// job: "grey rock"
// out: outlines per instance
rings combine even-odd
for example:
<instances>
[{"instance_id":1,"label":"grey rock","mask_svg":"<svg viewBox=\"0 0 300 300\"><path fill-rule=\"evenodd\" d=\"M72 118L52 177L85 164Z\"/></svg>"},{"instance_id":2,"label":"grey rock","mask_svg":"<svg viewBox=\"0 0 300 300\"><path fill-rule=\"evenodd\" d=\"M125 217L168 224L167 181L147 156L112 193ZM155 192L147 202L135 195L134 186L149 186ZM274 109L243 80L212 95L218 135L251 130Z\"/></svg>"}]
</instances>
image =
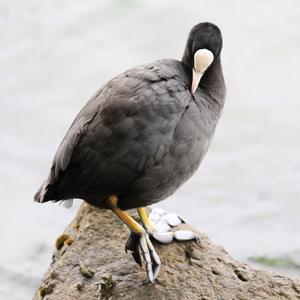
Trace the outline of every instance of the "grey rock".
<instances>
[{"instance_id":1,"label":"grey rock","mask_svg":"<svg viewBox=\"0 0 300 300\"><path fill-rule=\"evenodd\" d=\"M168 245L154 244L162 261L162 267L157 281L155 285L147 283L147 275L132 259L131 255L124 252L124 244L128 236L128 231L126 227L111 211L98 209L87 204L83 204L74 220L62 234L70 236L72 243L66 242L61 248L54 253L52 263L43 278L40 287L35 294L33 299L63 300L130 299L173 299L195 299L220 300L245 299L300 299L300 281L265 271L254 269L234 259L221 247L214 244L203 234L194 230L186 224L181 224L179 229L195 231L201 240L185 242L174 242ZM84 264L85 273L91 273L93 276L84 276L81 271Z\"/></svg>"}]
</instances>

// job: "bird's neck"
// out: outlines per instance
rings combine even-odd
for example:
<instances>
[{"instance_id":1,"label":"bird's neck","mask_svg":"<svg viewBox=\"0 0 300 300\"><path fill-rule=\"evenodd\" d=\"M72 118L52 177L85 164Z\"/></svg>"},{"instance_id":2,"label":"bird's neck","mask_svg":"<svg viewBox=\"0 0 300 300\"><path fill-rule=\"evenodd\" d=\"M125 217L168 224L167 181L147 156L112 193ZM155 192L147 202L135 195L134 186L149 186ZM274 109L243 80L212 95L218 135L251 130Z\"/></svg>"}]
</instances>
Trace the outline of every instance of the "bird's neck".
<instances>
[{"instance_id":1,"label":"bird's neck","mask_svg":"<svg viewBox=\"0 0 300 300\"><path fill-rule=\"evenodd\" d=\"M223 74L220 57L217 57L214 61L213 63L203 76L200 82L200 86L201 88L206 90L213 98L219 105L223 107L225 98L226 90L225 82L224 79Z\"/></svg>"}]
</instances>

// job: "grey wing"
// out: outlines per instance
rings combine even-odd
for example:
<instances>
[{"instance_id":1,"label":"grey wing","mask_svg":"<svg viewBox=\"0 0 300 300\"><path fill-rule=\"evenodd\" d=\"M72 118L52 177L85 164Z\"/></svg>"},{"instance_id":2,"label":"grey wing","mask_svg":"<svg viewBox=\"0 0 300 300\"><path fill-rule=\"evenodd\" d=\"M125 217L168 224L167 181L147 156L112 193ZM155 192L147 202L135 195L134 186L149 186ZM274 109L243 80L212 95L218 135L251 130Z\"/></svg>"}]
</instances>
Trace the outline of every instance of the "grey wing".
<instances>
[{"instance_id":1,"label":"grey wing","mask_svg":"<svg viewBox=\"0 0 300 300\"><path fill-rule=\"evenodd\" d=\"M89 124L93 119L96 116L99 105L96 100L102 90L101 88L88 102L80 112L75 119L71 125L67 133L63 139L54 157L51 168L48 178L44 182L34 196L34 200L38 202L45 202L51 199L52 195L51 191L51 187L58 179L60 172L65 171L68 166L74 149L78 142L80 138L85 132Z\"/></svg>"},{"instance_id":2,"label":"grey wing","mask_svg":"<svg viewBox=\"0 0 300 300\"><path fill-rule=\"evenodd\" d=\"M70 129L67 134L64 138L57 151L54 158L52 167L53 169L53 176L49 183L51 184L58 176L60 172L65 170L69 164L72 154L74 148L77 144L82 134L86 131L88 124L92 121L94 116L87 119L83 117L77 119L77 120Z\"/></svg>"}]
</instances>

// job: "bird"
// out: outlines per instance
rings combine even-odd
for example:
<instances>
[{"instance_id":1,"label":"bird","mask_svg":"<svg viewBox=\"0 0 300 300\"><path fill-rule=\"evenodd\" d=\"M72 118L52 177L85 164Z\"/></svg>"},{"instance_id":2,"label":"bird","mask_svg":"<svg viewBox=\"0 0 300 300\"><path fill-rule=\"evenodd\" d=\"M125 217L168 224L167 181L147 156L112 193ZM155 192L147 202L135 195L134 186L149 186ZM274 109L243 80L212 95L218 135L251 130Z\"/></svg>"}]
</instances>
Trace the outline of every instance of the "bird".
<instances>
[{"instance_id":1,"label":"bird","mask_svg":"<svg viewBox=\"0 0 300 300\"><path fill-rule=\"evenodd\" d=\"M75 118L63 139L53 159L49 174L34 196L34 200L41 203L49 201L58 202L76 198L81 199L93 206L103 209L110 209L127 225L131 233L126 244L126 250L130 250L136 262L141 266L144 261L149 282L154 282L158 276L161 265L160 259L154 248L151 237L155 235L155 230L147 214L146 207L163 200L170 196L191 177L198 168L209 147L225 103L226 89L221 63L222 37L221 31L214 23L203 22L195 25L190 31L181 60L171 59L162 59L132 68L115 77L102 86L88 101ZM125 210L137 209L141 223L133 219Z\"/></svg>"}]
</instances>

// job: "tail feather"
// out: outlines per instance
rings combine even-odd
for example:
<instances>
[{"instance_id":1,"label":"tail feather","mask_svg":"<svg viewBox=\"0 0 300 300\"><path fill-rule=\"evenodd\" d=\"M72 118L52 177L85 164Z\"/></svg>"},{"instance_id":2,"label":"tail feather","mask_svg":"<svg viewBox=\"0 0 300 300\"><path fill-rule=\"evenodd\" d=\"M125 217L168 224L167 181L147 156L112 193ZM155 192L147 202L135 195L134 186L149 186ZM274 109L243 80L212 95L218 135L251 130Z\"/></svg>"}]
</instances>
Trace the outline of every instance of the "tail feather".
<instances>
[{"instance_id":1,"label":"tail feather","mask_svg":"<svg viewBox=\"0 0 300 300\"><path fill-rule=\"evenodd\" d=\"M51 200L55 200L53 198L53 186L52 186L48 184L48 180L46 180L40 187L34 196L34 201L41 203L46 202Z\"/></svg>"}]
</instances>

